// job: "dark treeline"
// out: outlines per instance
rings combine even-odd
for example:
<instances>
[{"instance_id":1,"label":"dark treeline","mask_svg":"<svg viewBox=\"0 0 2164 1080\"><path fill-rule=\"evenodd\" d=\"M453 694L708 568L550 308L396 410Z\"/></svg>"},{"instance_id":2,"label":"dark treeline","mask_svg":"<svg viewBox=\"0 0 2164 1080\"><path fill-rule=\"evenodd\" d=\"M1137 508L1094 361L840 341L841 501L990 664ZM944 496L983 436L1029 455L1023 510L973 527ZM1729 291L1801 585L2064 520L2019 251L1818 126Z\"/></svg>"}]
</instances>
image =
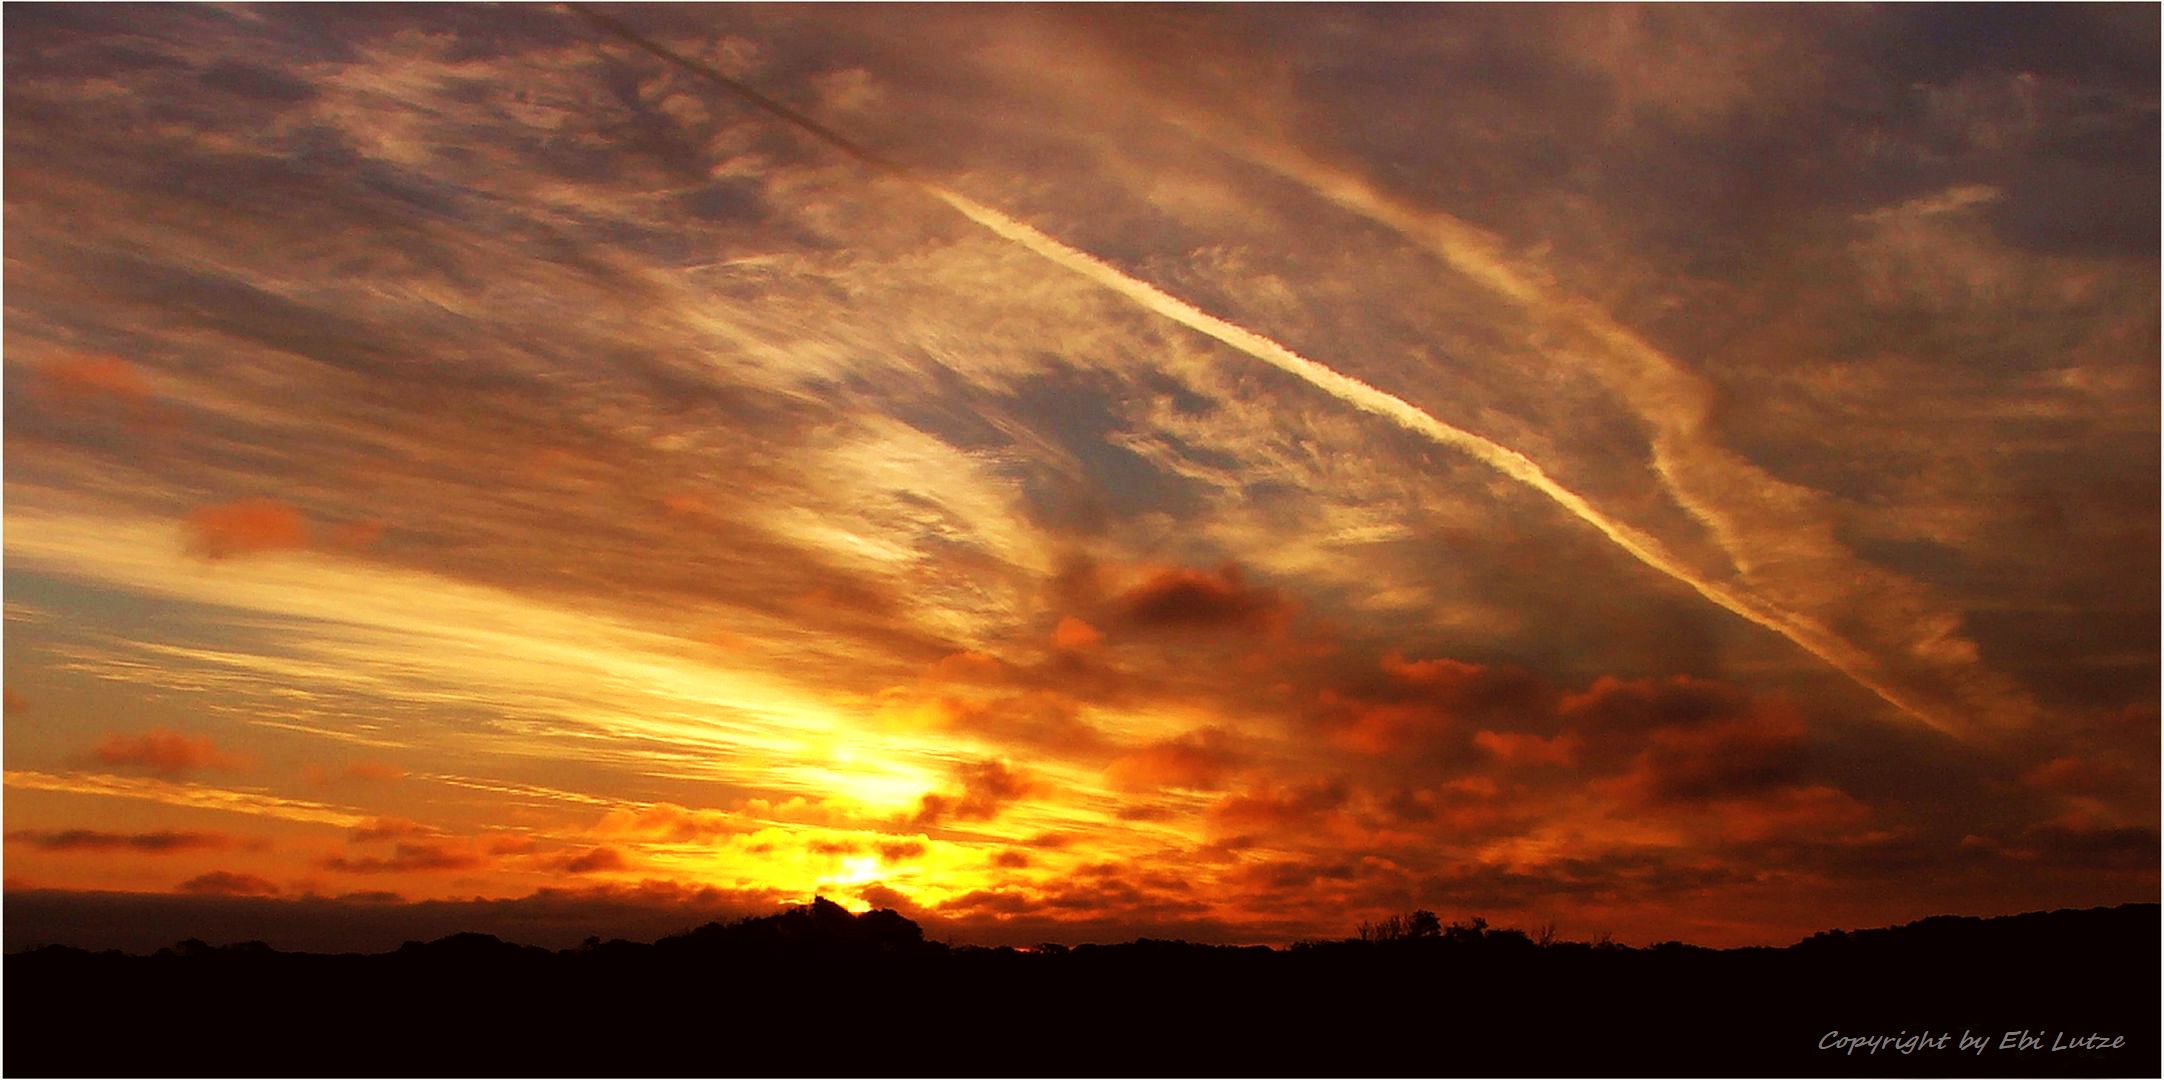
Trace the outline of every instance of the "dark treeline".
<instances>
[{"instance_id":1,"label":"dark treeline","mask_svg":"<svg viewBox=\"0 0 2164 1080\"><path fill-rule=\"evenodd\" d=\"M218 947L190 941L148 957L50 947L6 957L3 1068L7 1075L1455 1075L2157 1075L2159 908L2151 904L1984 919L1941 917L1886 930L1823 933L1791 947L1712 950L1670 943L1645 949L1564 941L1469 921L1446 925L1426 911L1362 927L1359 938L1279 949L1205 946L1163 941L1022 950L943 946L891 910L858 915L823 901L776 915L710 925L648 945L614 940L556 952L465 934L376 955L282 954L258 943Z\"/></svg>"}]
</instances>

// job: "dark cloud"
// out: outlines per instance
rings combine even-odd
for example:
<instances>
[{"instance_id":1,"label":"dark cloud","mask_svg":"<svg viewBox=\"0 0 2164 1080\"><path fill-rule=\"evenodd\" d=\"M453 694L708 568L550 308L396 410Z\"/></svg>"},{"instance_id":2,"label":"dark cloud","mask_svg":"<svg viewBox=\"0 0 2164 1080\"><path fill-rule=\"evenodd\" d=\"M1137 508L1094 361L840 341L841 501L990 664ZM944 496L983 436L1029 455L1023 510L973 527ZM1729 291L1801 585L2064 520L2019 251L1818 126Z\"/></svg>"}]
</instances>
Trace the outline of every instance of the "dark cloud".
<instances>
[{"instance_id":1,"label":"dark cloud","mask_svg":"<svg viewBox=\"0 0 2164 1080\"><path fill-rule=\"evenodd\" d=\"M1639 760L1644 784L1652 797L1665 800L1696 801L1761 792L1797 781L1800 774L1804 735L1800 724L1762 715L1743 722L1714 728L1676 729L1660 733Z\"/></svg>"},{"instance_id":2,"label":"dark cloud","mask_svg":"<svg viewBox=\"0 0 2164 1080\"><path fill-rule=\"evenodd\" d=\"M212 871L182 882L177 888L180 893L197 896L274 896L283 891L276 884L258 876L224 871Z\"/></svg>"},{"instance_id":3,"label":"dark cloud","mask_svg":"<svg viewBox=\"0 0 2164 1080\"><path fill-rule=\"evenodd\" d=\"M63 830L15 830L7 834L8 841L24 843L43 851L68 852L76 851L95 852L128 851L152 854L159 854L206 849L219 849L237 846L235 838L220 833L186 832L162 830L140 833L118 833L79 829Z\"/></svg>"},{"instance_id":4,"label":"dark cloud","mask_svg":"<svg viewBox=\"0 0 2164 1080\"><path fill-rule=\"evenodd\" d=\"M392 873L431 872L472 869L483 865L486 860L475 854L438 844L400 843L395 844L391 855L354 857L335 856L324 859L320 864L324 869L345 873Z\"/></svg>"},{"instance_id":5,"label":"dark cloud","mask_svg":"<svg viewBox=\"0 0 2164 1080\"><path fill-rule=\"evenodd\" d=\"M1037 789L1036 783L1026 774L1001 761L987 759L963 764L955 769L954 779L959 790L924 795L911 821L919 827L930 827L953 821L967 822L989 820L1014 802L1026 797Z\"/></svg>"},{"instance_id":6,"label":"dark cloud","mask_svg":"<svg viewBox=\"0 0 2164 1080\"><path fill-rule=\"evenodd\" d=\"M2102 866L2147 871L2155 870L2160 835L2154 826L2087 826L2077 823L2051 822L2034 827L2022 835L2017 854L2056 865L2082 867Z\"/></svg>"},{"instance_id":7,"label":"dark cloud","mask_svg":"<svg viewBox=\"0 0 2164 1080\"><path fill-rule=\"evenodd\" d=\"M628 864L621 852L613 847L595 847L583 853L563 859L556 864L564 873L579 874L627 869Z\"/></svg>"},{"instance_id":8,"label":"dark cloud","mask_svg":"<svg viewBox=\"0 0 2164 1080\"><path fill-rule=\"evenodd\" d=\"M882 842L876 845L876 849L882 861L889 863L902 862L922 857L929 848L921 841L898 841Z\"/></svg>"},{"instance_id":9,"label":"dark cloud","mask_svg":"<svg viewBox=\"0 0 2164 1080\"><path fill-rule=\"evenodd\" d=\"M205 86L249 99L287 105L307 100L315 95L315 90L306 82L270 68L229 60L222 60L205 69L198 76Z\"/></svg>"},{"instance_id":10,"label":"dark cloud","mask_svg":"<svg viewBox=\"0 0 2164 1080\"><path fill-rule=\"evenodd\" d=\"M441 835L440 829L402 818L378 818L369 820L351 830L348 835L351 842L364 843L388 840L398 840Z\"/></svg>"},{"instance_id":11,"label":"dark cloud","mask_svg":"<svg viewBox=\"0 0 2164 1080\"><path fill-rule=\"evenodd\" d=\"M1289 614L1288 607L1275 591L1250 585L1239 568L1229 564L1213 571L1182 568L1165 569L1117 597L1118 611L1129 622L1140 627L1158 629L1260 629L1280 624Z\"/></svg>"}]
</instances>

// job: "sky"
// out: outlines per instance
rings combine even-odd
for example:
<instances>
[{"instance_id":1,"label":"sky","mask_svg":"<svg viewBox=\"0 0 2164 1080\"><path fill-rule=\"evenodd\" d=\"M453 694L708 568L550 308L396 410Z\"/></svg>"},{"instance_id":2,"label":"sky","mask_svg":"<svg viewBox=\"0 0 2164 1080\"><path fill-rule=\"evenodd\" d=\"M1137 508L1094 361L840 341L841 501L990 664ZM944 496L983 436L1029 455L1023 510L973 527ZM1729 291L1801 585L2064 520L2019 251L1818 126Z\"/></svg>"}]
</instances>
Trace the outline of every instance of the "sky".
<instances>
[{"instance_id":1,"label":"sky","mask_svg":"<svg viewBox=\"0 0 2164 1080\"><path fill-rule=\"evenodd\" d=\"M1634 943L1783 944L1820 929L2159 898L2159 16L2154 6L610 6L605 14L682 64L559 6L45 6L5 8L5 876L10 946L129 898L243 936L299 911L397 933L541 910L602 936L810 900L897 909L956 942L1324 939L1409 908Z\"/></svg>"}]
</instances>

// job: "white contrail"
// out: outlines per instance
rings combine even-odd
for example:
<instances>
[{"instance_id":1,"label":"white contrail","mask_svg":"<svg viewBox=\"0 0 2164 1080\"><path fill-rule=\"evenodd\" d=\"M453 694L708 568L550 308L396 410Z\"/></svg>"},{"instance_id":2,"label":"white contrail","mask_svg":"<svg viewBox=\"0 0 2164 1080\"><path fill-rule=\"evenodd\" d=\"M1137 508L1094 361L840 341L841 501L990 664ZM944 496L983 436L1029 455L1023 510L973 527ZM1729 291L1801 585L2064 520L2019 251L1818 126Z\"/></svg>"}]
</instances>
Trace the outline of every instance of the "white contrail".
<instances>
[{"instance_id":1,"label":"white contrail","mask_svg":"<svg viewBox=\"0 0 2164 1080\"><path fill-rule=\"evenodd\" d=\"M616 20L571 3L566 7L611 33L675 65L715 83L863 163L906 180L988 230L1135 303L1290 374L1355 407L1386 418L1441 445L1461 451L1543 495L1594 528L1641 563L1683 583L1714 604L1791 641L1901 711L1934 728L1960 738L1962 727L1879 679L1875 659L1816 624L1765 605L1756 598L1702 578L1671 556L1656 539L1608 516L1558 482L1523 453L1439 420L1410 402L1301 355L1267 337L1203 311L1099 259L949 189L860 146L809 117L712 68L647 39Z\"/></svg>"},{"instance_id":2,"label":"white contrail","mask_svg":"<svg viewBox=\"0 0 2164 1080\"><path fill-rule=\"evenodd\" d=\"M1387 418L1416 433L1464 453L1544 495L1646 565L1686 585L1716 605L1790 640L1905 713L1948 734L1959 734L1957 726L1875 676L1876 661L1856 647L1816 626L1691 572L1652 537L1606 515L1518 451L1442 421L1404 399L1306 357L1269 338L1201 310L1094 257L962 195L927 181L915 180L923 189L985 228L1137 304L1295 376L1353 407Z\"/></svg>"},{"instance_id":3,"label":"white contrail","mask_svg":"<svg viewBox=\"0 0 2164 1080\"><path fill-rule=\"evenodd\" d=\"M1292 147L1245 138L1205 117L1172 115L1166 121L1221 151L1274 172L1343 209L1377 223L1418 244L1452 270L1507 300L1548 329L1579 340L1570 356L1608 387L1649 426L1653 472L1675 503L1706 529L1737 570L1739 590L1756 597L1762 611L1789 626L1791 641L1808 637L1854 659L1847 665L1814 648L1813 652L1868 686L1857 666L1884 671L1870 650L1852 644L1813 615L1833 603L1852 607L1865 595L1866 625L1901 628L1895 651L1955 685L1963 703L1903 709L1941 731L1971 733L2020 727L2035 720L2036 704L2017 685L1978 662L1973 645L1941 650L1934 641L1960 622L1913 582L1862 562L1834 539L1825 515L1811 510L1818 493L1776 478L1721 443L1712 426L1716 394L1703 379L1585 298L1571 295L1538 269L1510 258L1496 237L1443 211L1408 203L1381 190L1361 175L1331 166Z\"/></svg>"}]
</instances>

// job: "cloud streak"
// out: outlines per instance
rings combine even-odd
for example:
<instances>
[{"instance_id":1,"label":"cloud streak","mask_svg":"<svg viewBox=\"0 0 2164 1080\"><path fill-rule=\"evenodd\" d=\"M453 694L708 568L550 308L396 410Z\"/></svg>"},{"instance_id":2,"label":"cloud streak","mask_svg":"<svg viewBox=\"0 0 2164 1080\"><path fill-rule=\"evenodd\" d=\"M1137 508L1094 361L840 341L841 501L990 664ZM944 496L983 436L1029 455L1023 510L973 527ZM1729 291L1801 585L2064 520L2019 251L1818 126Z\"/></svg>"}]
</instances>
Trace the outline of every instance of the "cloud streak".
<instances>
[{"instance_id":1,"label":"cloud streak","mask_svg":"<svg viewBox=\"0 0 2164 1080\"><path fill-rule=\"evenodd\" d=\"M1268 337L1207 312L1008 215L925 178L709 66L682 56L612 19L574 4L570 8L605 30L719 86L870 167L913 184L987 230L1148 310L1292 375L1344 403L1393 422L1444 447L1459 451L1539 494L1596 531L1640 563L1680 583L1722 609L1784 637L1904 713L1947 734L1967 738L1974 733L1958 715L1917 697L1885 678L1875 657L1811 619L1783 609L1744 589L1700 576L1651 536L1601 511L1521 452L1444 421L1404 399L1305 356ZM1667 395L1683 388L1672 370L1639 348L1644 371L1669 383L1656 392ZM1461 260L1484 269L1491 283L1532 299L1529 288L1491 263ZM1701 517L1717 527L1729 525L1713 508L1693 502ZM1610 327L1609 337L1628 343L1631 339Z\"/></svg>"}]
</instances>

